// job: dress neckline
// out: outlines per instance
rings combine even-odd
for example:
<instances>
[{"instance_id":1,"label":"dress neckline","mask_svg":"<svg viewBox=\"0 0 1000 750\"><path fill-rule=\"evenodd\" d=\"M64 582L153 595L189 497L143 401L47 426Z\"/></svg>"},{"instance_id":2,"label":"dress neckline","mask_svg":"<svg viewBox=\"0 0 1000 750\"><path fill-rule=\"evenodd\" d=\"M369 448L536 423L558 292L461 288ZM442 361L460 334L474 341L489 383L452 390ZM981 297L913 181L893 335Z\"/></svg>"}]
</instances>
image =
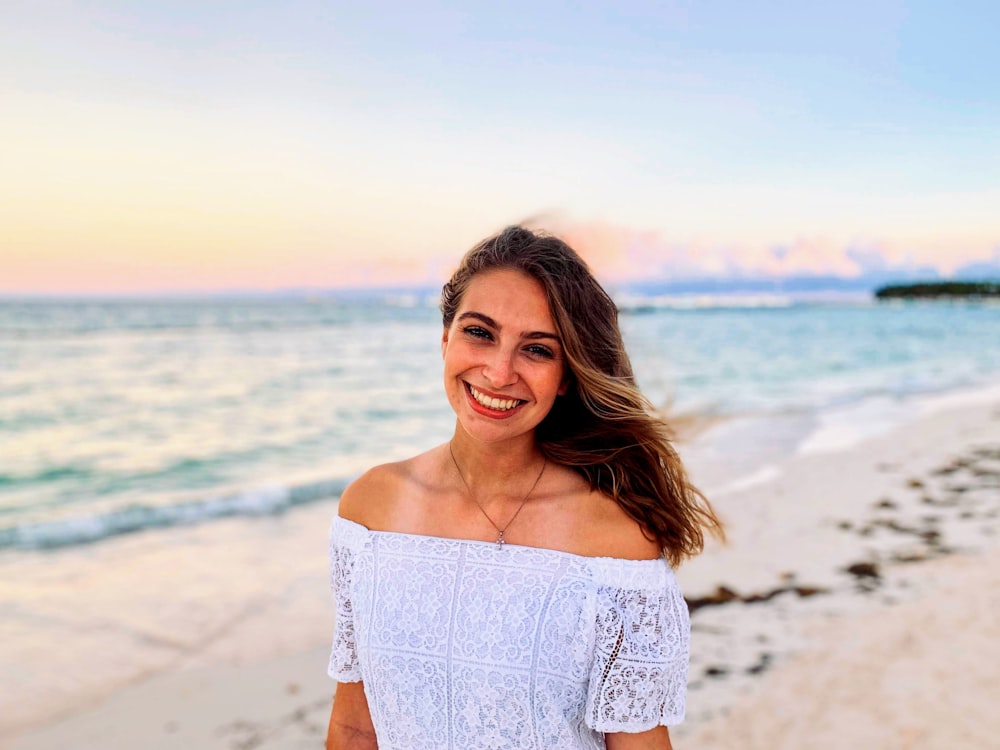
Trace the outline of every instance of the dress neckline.
<instances>
[{"instance_id":1,"label":"dress neckline","mask_svg":"<svg viewBox=\"0 0 1000 750\"><path fill-rule=\"evenodd\" d=\"M546 553L598 564L613 564L634 565L638 567L650 567L663 565L672 571L664 557L640 559L621 558L605 556L589 556L556 549L504 542L503 549L496 550L498 554L502 554L504 549L515 551L526 551L530 553ZM473 539L438 536L405 532L371 529L364 525L336 514L333 522L346 525L366 534L407 538L416 541L421 540L497 548L496 542Z\"/></svg>"}]
</instances>

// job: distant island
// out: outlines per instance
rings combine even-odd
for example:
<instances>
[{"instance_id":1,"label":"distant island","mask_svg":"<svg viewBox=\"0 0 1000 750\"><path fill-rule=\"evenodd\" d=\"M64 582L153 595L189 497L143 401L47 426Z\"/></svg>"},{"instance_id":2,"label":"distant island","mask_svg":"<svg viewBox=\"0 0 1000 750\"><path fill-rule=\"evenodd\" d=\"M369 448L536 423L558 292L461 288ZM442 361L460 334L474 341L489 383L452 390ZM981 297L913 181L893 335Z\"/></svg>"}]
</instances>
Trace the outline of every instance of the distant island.
<instances>
[{"instance_id":1,"label":"distant island","mask_svg":"<svg viewBox=\"0 0 1000 750\"><path fill-rule=\"evenodd\" d=\"M923 282L919 283L889 285L878 288L874 294L878 300L896 299L970 298L987 297L1000 297L1000 282Z\"/></svg>"}]
</instances>

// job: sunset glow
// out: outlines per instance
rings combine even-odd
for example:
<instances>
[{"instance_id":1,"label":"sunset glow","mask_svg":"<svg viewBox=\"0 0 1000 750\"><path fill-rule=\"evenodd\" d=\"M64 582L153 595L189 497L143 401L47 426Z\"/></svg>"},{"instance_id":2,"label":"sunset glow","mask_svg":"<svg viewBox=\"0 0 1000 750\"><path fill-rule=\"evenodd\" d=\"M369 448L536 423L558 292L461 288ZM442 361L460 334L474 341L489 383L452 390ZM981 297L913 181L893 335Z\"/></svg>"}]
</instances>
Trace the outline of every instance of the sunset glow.
<instances>
[{"instance_id":1,"label":"sunset glow","mask_svg":"<svg viewBox=\"0 0 1000 750\"><path fill-rule=\"evenodd\" d=\"M0 293L125 293L334 287L439 282L465 248L506 223L528 220L564 235L609 279L746 274L860 274L870 267L931 267L946 275L972 262L1000 262L1000 98L985 72L1000 66L1000 52L986 34L999 13L991 7L860 2L791 11L754 3L710 8L678 2L656 11L580 10L574 17L516 8L386 12L308 2L287 8L215 9L195 3L164 7L66 4L58 14L26 5L0 11L0 137L7 146L0 171Z\"/></svg>"}]
</instances>

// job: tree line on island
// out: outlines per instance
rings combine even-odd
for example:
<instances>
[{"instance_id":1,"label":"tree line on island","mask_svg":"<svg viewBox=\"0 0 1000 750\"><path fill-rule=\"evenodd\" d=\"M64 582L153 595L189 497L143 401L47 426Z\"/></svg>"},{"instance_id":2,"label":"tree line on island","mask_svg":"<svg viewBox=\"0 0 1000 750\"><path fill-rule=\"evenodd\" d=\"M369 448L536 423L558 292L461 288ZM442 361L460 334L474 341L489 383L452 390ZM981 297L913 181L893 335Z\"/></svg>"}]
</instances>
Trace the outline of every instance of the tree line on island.
<instances>
[{"instance_id":1,"label":"tree line on island","mask_svg":"<svg viewBox=\"0 0 1000 750\"><path fill-rule=\"evenodd\" d=\"M941 282L925 282L905 284L893 284L880 287L874 292L875 298L879 300L902 299L961 298L1000 297L1000 282L965 282L943 281Z\"/></svg>"}]
</instances>

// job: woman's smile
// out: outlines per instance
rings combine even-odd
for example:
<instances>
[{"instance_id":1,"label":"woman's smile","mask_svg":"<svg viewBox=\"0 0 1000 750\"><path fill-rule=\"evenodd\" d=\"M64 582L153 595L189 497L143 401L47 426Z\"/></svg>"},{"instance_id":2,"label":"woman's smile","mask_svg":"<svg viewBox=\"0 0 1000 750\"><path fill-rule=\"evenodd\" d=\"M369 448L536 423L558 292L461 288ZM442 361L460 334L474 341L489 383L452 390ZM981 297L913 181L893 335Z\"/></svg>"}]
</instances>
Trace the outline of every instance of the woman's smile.
<instances>
[{"instance_id":1,"label":"woman's smile","mask_svg":"<svg viewBox=\"0 0 1000 750\"><path fill-rule=\"evenodd\" d=\"M560 339L541 283L519 271L504 269L481 273L471 281L453 322L444 332L442 341L446 391L452 406L466 430L481 440L492 441L530 435L551 409L556 398L565 391L565 369Z\"/></svg>"},{"instance_id":2,"label":"woman's smile","mask_svg":"<svg viewBox=\"0 0 1000 750\"><path fill-rule=\"evenodd\" d=\"M497 418L506 418L513 415L519 408L528 402L521 399L505 398L498 396L492 396L465 381L466 390L474 409L480 407L476 410L485 415Z\"/></svg>"}]
</instances>

